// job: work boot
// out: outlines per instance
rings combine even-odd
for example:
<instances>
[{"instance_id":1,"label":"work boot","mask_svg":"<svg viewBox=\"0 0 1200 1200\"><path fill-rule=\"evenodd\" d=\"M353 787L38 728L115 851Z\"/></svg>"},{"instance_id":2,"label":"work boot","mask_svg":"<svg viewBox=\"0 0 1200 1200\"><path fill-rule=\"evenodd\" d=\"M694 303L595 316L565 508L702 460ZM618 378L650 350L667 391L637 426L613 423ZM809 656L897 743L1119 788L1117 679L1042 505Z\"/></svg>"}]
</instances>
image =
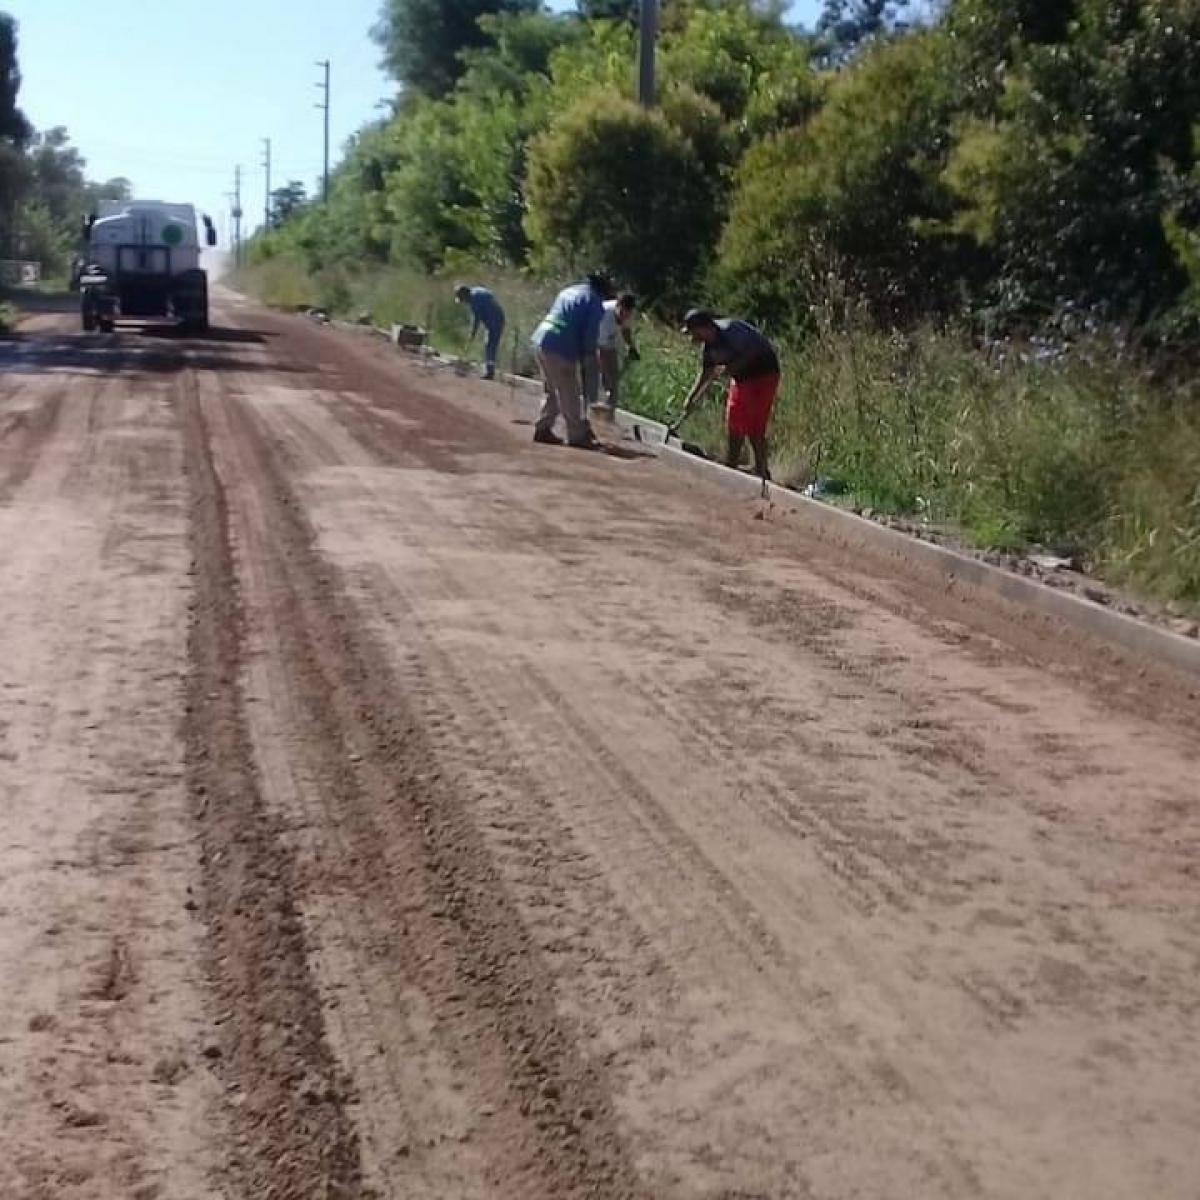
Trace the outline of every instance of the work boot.
<instances>
[{"instance_id":1,"label":"work boot","mask_svg":"<svg viewBox=\"0 0 1200 1200\"><path fill-rule=\"evenodd\" d=\"M563 445L563 440L556 435L551 429L544 428L539 426L534 429L533 441L538 444L557 446Z\"/></svg>"},{"instance_id":2,"label":"work boot","mask_svg":"<svg viewBox=\"0 0 1200 1200\"><path fill-rule=\"evenodd\" d=\"M593 431L589 428L586 434L577 440L569 442L569 446L573 448L589 450L602 450L604 445L595 435Z\"/></svg>"}]
</instances>

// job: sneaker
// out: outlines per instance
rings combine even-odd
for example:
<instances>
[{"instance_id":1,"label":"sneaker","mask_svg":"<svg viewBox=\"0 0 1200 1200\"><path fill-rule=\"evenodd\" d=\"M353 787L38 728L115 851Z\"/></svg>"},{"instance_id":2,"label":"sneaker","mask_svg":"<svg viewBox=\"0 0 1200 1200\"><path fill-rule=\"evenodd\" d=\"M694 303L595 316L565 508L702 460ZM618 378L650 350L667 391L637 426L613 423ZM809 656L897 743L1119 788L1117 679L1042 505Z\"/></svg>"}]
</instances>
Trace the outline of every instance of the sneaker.
<instances>
[{"instance_id":1,"label":"sneaker","mask_svg":"<svg viewBox=\"0 0 1200 1200\"><path fill-rule=\"evenodd\" d=\"M563 440L556 435L552 430L539 427L534 430L533 441L538 444L557 446L563 445Z\"/></svg>"},{"instance_id":2,"label":"sneaker","mask_svg":"<svg viewBox=\"0 0 1200 1200\"><path fill-rule=\"evenodd\" d=\"M482 379L486 381L494 381L495 377L495 372L494 368L486 368L482 375Z\"/></svg>"},{"instance_id":3,"label":"sneaker","mask_svg":"<svg viewBox=\"0 0 1200 1200\"><path fill-rule=\"evenodd\" d=\"M590 450L603 450L604 444L597 438L593 432L589 430L587 435L580 439L569 443L570 448Z\"/></svg>"}]
</instances>

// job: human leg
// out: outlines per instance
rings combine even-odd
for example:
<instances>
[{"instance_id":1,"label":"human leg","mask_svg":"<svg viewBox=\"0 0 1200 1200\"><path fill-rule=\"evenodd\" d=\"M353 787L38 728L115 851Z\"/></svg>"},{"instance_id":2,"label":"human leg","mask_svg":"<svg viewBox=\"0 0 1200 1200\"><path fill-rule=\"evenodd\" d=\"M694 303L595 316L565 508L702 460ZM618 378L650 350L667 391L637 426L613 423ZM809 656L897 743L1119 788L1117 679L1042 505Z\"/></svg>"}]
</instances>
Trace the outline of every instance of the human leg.
<instances>
[{"instance_id":1,"label":"human leg","mask_svg":"<svg viewBox=\"0 0 1200 1200\"><path fill-rule=\"evenodd\" d=\"M485 350L485 374L488 379L494 379L497 360L504 328L504 323L501 319L488 328Z\"/></svg>"},{"instance_id":2,"label":"human leg","mask_svg":"<svg viewBox=\"0 0 1200 1200\"><path fill-rule=\"evenodd\" d=\"M749 439L753 451L756 474L769 479L767 429L779 383L778 374L734 382L730 390L727 409L727 420L730 438L729 465L736 465L745 439ZM735 438L737 443L736 457L733 450Z\"/></svg>"},{"instance_id":3,"label":"human leg","mask_svg":"<svg viewBox=\"0 0 1200 1200\"><path fill-rule=\"evenodd\" d=\"M748 437L753 452L755 473L765 480L770 480L770 475L768 461L768 437L764 434Z\"/></svg>"},{"instance_id":4,"label":"human leg","mask_svg":"<svg viewBox=\"0 0 1200 1200\"><path fill-rule=\"evenodd\" d=\"M556 383L557 374L553 362L556 356L546 354L540 347L536 350L536 356L543 383L544 399L535 426L535 440L546 440L554 435L554 426L560 413L560 403Z\"/></svg>"},{"instance_id":5,"label":"human leg","mask_svg":"<svg viewBox=\"0 0 1200 1200\"><path fill-rule=\"evenodd\" d=\"M619 383L620 365L618 353L616 347L603 347L599 352L599 360L601 381L605 394L607 406L611 412L616 410L619 400Z\"/></svg>"},{"instance_id":6,"label":"human leg","mask_svg":"<svg viewBox=\"0 0 1200 1200\"><path fill-rule=\"evenodd\" d=\"M586 445L595 440L591 427L583 413L583 392L581 382L580 363L552 354L544 354L544 376L553 388L556 399L556 411L563 416L566 425L567 441L573 445Z\"/></svg>"}]
</instances>

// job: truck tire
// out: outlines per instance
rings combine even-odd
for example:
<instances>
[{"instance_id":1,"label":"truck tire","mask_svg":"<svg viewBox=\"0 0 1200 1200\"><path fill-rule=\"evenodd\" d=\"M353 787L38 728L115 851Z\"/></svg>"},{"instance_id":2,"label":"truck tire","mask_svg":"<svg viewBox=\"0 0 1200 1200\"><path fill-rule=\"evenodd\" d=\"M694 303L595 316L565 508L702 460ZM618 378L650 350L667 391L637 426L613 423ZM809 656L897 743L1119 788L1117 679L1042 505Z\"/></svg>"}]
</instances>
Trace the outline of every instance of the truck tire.
<instances>
[{"instance_id":1,"label":"truck tire","mask_svg":"<svg viewBox=\"0 0 1200 1200\"><path fill-rule=\"evenodd\" d=\"M198 269L181 273L177 280L176 289L173 299L173 305L180 318L181 331L186 335L194 336L204 334L209 328L207 274L203 271Z\"/></svg>"}]
</instances>

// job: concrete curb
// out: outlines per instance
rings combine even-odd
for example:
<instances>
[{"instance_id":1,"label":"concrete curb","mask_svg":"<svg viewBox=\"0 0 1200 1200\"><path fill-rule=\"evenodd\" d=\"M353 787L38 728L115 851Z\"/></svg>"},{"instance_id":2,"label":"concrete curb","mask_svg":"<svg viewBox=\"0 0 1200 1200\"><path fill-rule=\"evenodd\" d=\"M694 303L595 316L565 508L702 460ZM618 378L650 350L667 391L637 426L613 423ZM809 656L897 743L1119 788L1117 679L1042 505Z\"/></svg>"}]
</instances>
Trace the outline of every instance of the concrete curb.
<instances>
[{"instance_id":1,"label":"concrete curb","mask_svg":"<svg viewBox=\"0 0 1200 1200\"><path fill-rule=\"evenodd\" d=\"M1083 632L1174 668L1200 677L1200 642L1107 608L1089 600L872 521L773 484L767 484L769 502L802 518L807 528L825 540L847 547L865 547L886 557L917 564L941 576L950 590L959 584L980 588L1031 610L1064 621ZM727 491L750 498L762 496L762 483L757 477L736 471L668 444L666 425L619 408L614 419L621 428L636 430L640 442L652 448L664 464L703 479ZM540 396L541 382L522 376L498 372L497 382ZM458 361L434 354L426 357L450 367Z\"/></svg>"},{"instance_id":2,"label":"concrete curb","mask_svg":"<svg viewBox=\"0 0 1200 1200\"><path fill-rule=\"evenodd\" d=\"M961 584L989 591L1035 612L1061 619L1082 631L1174 668L1200 677L1200 642L1107 608L1085 598L1005 570L937 544L920 539L772 484L767 485L769 500L778 508L798 514L807 528L825 540L849 547L862 546L891 558L917 564L940 575L950 589ZM659 445L656 452L666 464L748 498L762 495L761 480L667 445Z\"/></svg>"}]
</instances>

